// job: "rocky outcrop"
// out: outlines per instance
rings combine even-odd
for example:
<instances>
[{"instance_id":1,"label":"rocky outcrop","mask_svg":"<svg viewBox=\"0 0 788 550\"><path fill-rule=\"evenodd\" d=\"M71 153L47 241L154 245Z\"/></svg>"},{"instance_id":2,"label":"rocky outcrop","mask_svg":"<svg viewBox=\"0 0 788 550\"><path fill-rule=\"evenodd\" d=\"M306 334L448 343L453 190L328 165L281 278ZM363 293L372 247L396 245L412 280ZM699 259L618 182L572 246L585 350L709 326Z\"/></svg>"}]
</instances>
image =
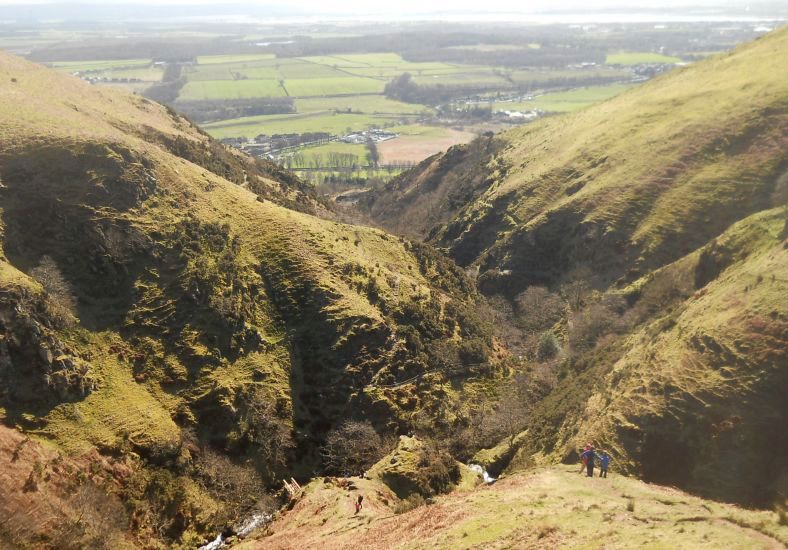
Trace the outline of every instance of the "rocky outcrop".
<instances>
[{"instance_id":1,"label":"rocky outcrop","mask_svg":"<svg viewBox=\"0 0 788 550\"><path fill-rule=\"evenodd\" d=\"M34 295L26 289L0 290L0 378L3 382L3 391L0 398L10 405L41 400L44 389L50 401L73 401L82 399L96 389L98 383L87 360L72 353L64 343L57 337L52 329L53 321L45 316L46 297Z\"/></svg>"}]
</instances>

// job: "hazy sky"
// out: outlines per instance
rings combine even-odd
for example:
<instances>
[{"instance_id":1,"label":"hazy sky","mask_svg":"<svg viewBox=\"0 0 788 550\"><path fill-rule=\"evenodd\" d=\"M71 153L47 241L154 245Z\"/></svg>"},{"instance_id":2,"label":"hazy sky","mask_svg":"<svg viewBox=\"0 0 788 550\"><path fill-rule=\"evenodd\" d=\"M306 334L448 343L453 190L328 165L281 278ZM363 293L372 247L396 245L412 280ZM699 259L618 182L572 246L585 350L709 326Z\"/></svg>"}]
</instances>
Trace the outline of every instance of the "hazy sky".
<instances>
[{"instance_id":1,"label":"hazy sky","mask_svg":"<svg viewBox=\"0 0 788 550\"><path fill-rule=\"evenodd\" d=\"M670 7L706 5L743 8L750 4L763 3L758 0L644 0L634 3L628 0L400 0L377 4L378 6L388 6L393 9L409 10L416 9L428 11L484 10L505 11L527 11L546 8L569 9L583 8L588 9L619 7L639 8L646 7ZM178 4L201 5L274 5L326 10L334 6L340 9L368 9L377 3L367 0L283 0L279 1L241 0L0 0L0 5L21 5L63 3L80 4L144 4L173 5Z\"/></svg>"},{"instance_id":2,"label":"hazy sky","mask_svg":"<svg viewBox=\"0 0 788 550\"><path fill-rule=\"evenodd\" d=\"M81 17L92 13L101 17L112 16L112 5L143 5L158 6L156 11L139 11L141 17L160 15L167 12L165 6L189 5L196 6L211 6L207 10L222 17L273 14L288 14L344 17L351 15L382 16L392 19L415 16L439 16L443 14L457 14L475 18L494 17L498 14L521 14L525 17L540 12L562 12L576 15L592 13L598 10L606 10L611 13L635 13L645 10L653 13L680 12L707 11L707 8L745 15L747 7L783 6L779 11L784 11L788 0L640 0L636 1L630 0L389 0L381 2L372 0L0 0L0 17L3 7L19 10L19 6L31 6L45 4L73 4L80 5L64 15L63 8L54 17ZM208 15L204 7L180 14L187 17L196 14ZM119 17L129 17L129 11L137 8L128 8L117 13ZM93 5L99 8L95 13L86 5ZM41 17L42 13L40 8L36 13Z\"/></svg>"}]
</instances>

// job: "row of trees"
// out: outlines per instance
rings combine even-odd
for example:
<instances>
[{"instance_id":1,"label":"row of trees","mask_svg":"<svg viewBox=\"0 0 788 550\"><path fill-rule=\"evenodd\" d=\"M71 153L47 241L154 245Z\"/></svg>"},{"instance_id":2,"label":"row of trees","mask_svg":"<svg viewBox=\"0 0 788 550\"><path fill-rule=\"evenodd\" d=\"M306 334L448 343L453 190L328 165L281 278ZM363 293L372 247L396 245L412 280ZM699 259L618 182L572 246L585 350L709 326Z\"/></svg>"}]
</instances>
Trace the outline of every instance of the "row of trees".
<instances>
[{"instance_id":1,"label":"row of trees","mask_svg":"<svg viewBox=\"0 0 788 550\"><path fill-rule=\"evenodd\" d=\"M359 156L351 153L328 152L325 156L321 153L317 153L307 156L300 151L281 157L280 164L289 169L303 168L316 170L359 171L368 171L380 168L391 174L397 169L407 169L416 165L416 161L408 160L396 160L387 164L380 164L380 157L375 146L375 153L368 152L365 159L368 164L361 164Z\"/></svg>"}]
</instances>

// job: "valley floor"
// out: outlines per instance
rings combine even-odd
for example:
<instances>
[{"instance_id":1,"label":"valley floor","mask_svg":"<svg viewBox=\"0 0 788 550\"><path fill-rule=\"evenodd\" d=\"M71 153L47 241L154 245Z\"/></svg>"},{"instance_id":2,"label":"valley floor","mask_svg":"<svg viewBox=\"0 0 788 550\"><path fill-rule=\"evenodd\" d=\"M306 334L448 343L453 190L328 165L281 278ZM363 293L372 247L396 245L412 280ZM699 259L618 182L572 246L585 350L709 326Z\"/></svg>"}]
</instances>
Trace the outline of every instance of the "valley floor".
<instances>
[{"instance_id":1,"label":"valley floor","mask_svg":"<svg viewBox=\"0 0 788 550\"><path fill-rule=\"evenodd\" d=\"M751 511L698 498L674 489L650 484L613 474L606 479L582 477L574 466L558 466L505 477L494 484L439 497L435 502L398 515L392 511L392 496L385 486L374 481L354 479L350 490L329 481L318 480L308 486L302 499L272 524L267 533L243 544L242 548L330 548L334 549L355 548L373 549L404 548L644 548L657 549L724 548L728 549L783 548L788 541L788 526L780 525L776 513ZM352 503L357 494L364 494L365 509L355 516Z\"/></svg>"}]
</instances>

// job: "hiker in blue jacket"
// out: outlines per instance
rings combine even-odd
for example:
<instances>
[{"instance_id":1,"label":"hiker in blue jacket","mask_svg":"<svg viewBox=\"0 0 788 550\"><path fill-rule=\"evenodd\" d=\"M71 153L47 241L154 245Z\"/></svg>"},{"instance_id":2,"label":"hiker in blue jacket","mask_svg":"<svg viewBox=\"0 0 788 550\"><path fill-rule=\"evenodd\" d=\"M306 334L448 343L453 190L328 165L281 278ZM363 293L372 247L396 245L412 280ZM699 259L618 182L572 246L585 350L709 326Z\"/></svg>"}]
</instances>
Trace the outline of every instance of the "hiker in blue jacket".
<instances>
[{"instance_id":1,"label":"hiker in blue jacket","mask_svg":"<svg viewBox=\"0 0 788 550\"><path fill-rule=\"evenodd\" d=\"M611 459L607 452L603 452L600 457L600 477L607 478L608 468Z\"/></svg>"},{"instance_id":2,"label":"hiker in blue jacket","mask_svg":"<svg viewBox=\"0 0 788 550\"><path fill-rule=\"evenodd\" d=\"M593 477L594 463L595 459L599 458L595 452L593 446L591 446L581 455L581 459L585 462L587 469L587 477Z\"/></svg>"}]
</instances>

